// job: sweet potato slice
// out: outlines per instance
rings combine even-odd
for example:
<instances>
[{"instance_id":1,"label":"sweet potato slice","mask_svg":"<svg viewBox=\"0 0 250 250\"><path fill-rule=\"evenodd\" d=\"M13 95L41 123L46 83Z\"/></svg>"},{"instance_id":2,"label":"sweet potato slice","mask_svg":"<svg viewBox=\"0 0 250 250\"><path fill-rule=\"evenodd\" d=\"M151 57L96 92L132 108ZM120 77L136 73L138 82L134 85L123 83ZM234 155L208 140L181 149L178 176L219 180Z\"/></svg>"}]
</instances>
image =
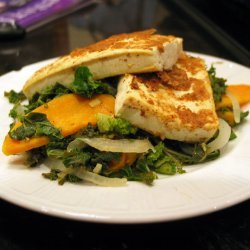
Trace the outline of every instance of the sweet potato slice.
<instances>
[{"instance_id":1,"label":"sweet potato slice","mask_svg":"<svg viewBox=\"0 0 250 250\"><path fill-rule=\"evenodd\" d=\"M82 128L86 127L88 123L95 125L96 123L96 114L101 113L109 115L114 115L114 108L115 100L113 96L104 94L98 95L90 99L85 98L75 94L68 94L54 99L46 104L36 108L33 112L43 113L47 115L47 119L57 128L60 130L63 136L67 136L73 134L77 132ZM16 154L24 152L29 150L35 148L45 145L49 142L49 138L44 136L27 139L18 141L11 138L8 134L5 138L2 149L3 153L7 155ZM21 123L17 123L14 127L15 128L21 125Z\"/></svg>"},{"instance_id":2,"label":"sweet potato slice","mask_svg":"<svg viewBox=\"0 0 250 250\"><path fill-rule=\"evenodd\" d=\"M241 106L242 106L250 102L250 85L246 85L240 84L242 85L230 85L228 86L228 90L234 94L238 101L240 105ZM225 94L223 97L222 95L222 100L218 103L216 103L216 108L217 110L221 108L230 107L232 106L231 101Z\"/></svg>"},{"instance_id":3,"label":"sweet potato slice","mask_svg":"<svg viewBox=\"0 0 250 250\"><path fill-rule=\"evenodd\" d=\"M116 160L111 161L110 166L109 164L109 169L113 171L117 171L124 167L125 165L129 165L130 166L134 163L138 156L138 154L134 153L122 153L121 157L119 161L114 161Z\"/></svg>"}]
</instances>

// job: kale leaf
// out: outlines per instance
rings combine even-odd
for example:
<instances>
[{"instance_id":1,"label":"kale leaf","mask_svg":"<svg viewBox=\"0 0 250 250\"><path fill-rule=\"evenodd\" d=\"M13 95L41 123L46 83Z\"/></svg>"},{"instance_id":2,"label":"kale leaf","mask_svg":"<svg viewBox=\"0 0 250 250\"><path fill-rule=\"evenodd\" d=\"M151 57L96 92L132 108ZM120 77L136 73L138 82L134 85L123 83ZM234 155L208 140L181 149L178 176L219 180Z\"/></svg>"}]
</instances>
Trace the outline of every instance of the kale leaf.
<instances>
[{"instance_id":1,"label":"kale leaf","mask_svg":"<svg viewBox=\"0 0 250 250\"><path fill-rule=\"evenodd\" d=\"M216 102L220 102L221 100L222 95L225 94L227 86L225 83L226 83L226 79L217 77L216 74L216 70L214 66L212 65L208 71L209 78L211 83L211 85L213 92L214 101Z\"/></svg>"},{"instance_id":2,"label":"kale leaf","mask_svg":"<svg viewBox=\"0 0 250 250\"><path fill-rule=\"evenodd\" d=\"M110 94L114 95L116 91L111 85L104 83L101 81L94 80L92 74L87 67L82 66L82 67L77 68L75 72L75 78L72 84L71 83L71 88L72 92L79 94L85 97L90 98L95 94L107 93Z\"/></svg>"},{"instance_id":3,"label":"kale leaf","mask_svg":"<svg viewBox=\"0 0 250 250\"><path fill-rule=\"evenodd\" d=\"M71 90L68 88L58 83L54 84L56 85L50 86L42 90L41 93L35 93L29 102L29 104L25 106L26 110L25 113L29 113L30 112L36 108L46 103L55 98L65 94L71 93Z\"/></svg>"},{"instance_id":4,"label":"kale leaf","mask_svg":"<svg viewBox=\"0 0 250 250\"><path fill-rule=\"evenodd\" d=\"M27 152L28 156L26 162L26 164L30 167L34 167L40 165L47 157L46 151L45 147L38 147L40 148L35 148L30 150Z\"/></svg>"},{"instance_id":5,"label":"kale leaf","mask_svg":"<svg viewBox=\"0 0 250 250\"><path fill-rule=\"evenodd\" d=\"M45 177L45 178L53 181L58 179L58 175L60 172L59 170L55 169L51 169L50 172L46 173L42 173L42 176Z\"/></svg>"},{"instance_id":6,"label":"kale leaf","mask_svg":"<svg viewBox=\"0 0 250 250\"><path fill-rule=\"evenodd\" d=\"M55 138L62 139L63 137L60 132L60 130L54 127L48 120L46 115L41 113L32 112L27 115L28 116L23 116L21 119L22 125L15 129L10 131L9 134L12 139L18 140L22 140L26 138L30 138L33 136L47 136L51 138Z\"/></svg>"},{"instance_id":7,"label":"kale leaf","mask_svg":"<svg viewBox=\"0 0 250 250\"><path fill-rule=\"evenodd\" d=\"M94 126L90 123L88 123L88 125L84 128L79 131L75 136L76 138L79 137L86 137L90 138L99 136L100 134L100 133L97 128L98 127Z\"/></svg>"},{"instance_id":8,"label":"kale leaf","mask_svg":"<svg viewBox=\"0 0 250 250\"><path fill-rule=\"evenodd\" d=\"M14 119L18 119L19 116L23 115L24 111L23 106L22 107L21 102L25 100L26 98L22 91L18 92L12 90L8 92L4 92L4 96L8 99L11 104L14 104L13 108L10 110L9 115L10 117Z\"/></svg>"},{"instance_id":9,"label":"kale leaf","mask_svg":"<svg viewBox=\"0 0 250 250\"><path fill-rule=\"evenodd\" d=\"M124 119L120 118L116 118L103 114L97 114L97 124L98 130L102 133L116 133L121 135L125 135L134 134L137 132L137 128L132 125L131 123Z\"/></svg>"},{"instance_id":10,"label":"kale leaf","mask_svg":"<svg viewBox=\"0 0 250 250\"><path fill-rule=\"evenodd\" d=\"M239 124L236 125L238 125L244 122L245 118L249 115L249 111L241 111L240 116L240 120Z\"/></svg>"},{"instance_id":11,"label":"kale leaf","mask_svg":"<svg viewBox=\"0 0 250 250\"><path fill-rule=\"evenodd\" d=\"M116 172L110 174L110 177L127 178L127 180L132 181L138 181L143 182L148 185L152 185L155 179L157 179L157 176L155 172L150 170L151 171L140 171L140 170L136 168L132 168L131 166L125 166L125 167Z\"/></svg>"},{"instance_id":12,"label":"kale leaf","mask_svg":"<svg viewBox=\"0 0 250 250\"><path fill-rule=\"evenodd\" d=\"M18 92L17 92L13 90L8 91L10 92L5 91L4 94L5 97L7 97L10 103L15 104L19 103L25 100L26 98L26 96L24 95L22 91Z\"/></svg>"}]
</instances>

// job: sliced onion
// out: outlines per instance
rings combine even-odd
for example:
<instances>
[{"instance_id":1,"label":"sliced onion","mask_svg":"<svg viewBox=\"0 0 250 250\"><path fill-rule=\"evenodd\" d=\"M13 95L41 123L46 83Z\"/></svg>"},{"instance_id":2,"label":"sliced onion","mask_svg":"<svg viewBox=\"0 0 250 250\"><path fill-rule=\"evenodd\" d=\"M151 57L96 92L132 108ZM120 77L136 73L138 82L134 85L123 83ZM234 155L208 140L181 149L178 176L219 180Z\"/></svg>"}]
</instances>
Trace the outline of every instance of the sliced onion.
<instances>
[{"instance_id":1,"label":"sliced onion","mask_svg":"<svg viewBox=\"0 0 250 250\"><path fill-rule=\"evenodd\" d=\"M51 169L57 169L55 170L65 171L67 169L64 165L62 161L62 160L57 159L53 158L50 158L50 157L46 159L44 163L44 165Z\"/></svg>"},{"instance_id":2,"label":"sliced onion","mask_svg":"<svg viewBox=\"0 0 250 250\"><path fill-rule=\"evenodd\" d=\"M75 150L76 149L80 149L85 147L86 145L86 143L84 141L80 140L79 141L77 137L76 139L70 142L67 147L67 151L70 152Z\"/></svg>"},{"instance_id":3,"label":"sliced onion","mask_svg":"<svg viewBox=\"0 0 250 250\"><path fill-rule=\"evenodd\" d=\"M227 90L226 93L226 94L230 99L232 103L233 110L234 120L237 123L241 122L240 121L240 114L241 112L240 105L237 99L233 93Z\"/></svg>"},{"instance_id":4,"label":"sliced onion","mask_svg":"<svg viewBox=\"0 0 250 250\"><path fill-rule=\"evenodd\" d=\"M117 187L126 185L127 181L127 179L125 178L111 178L102 176L95 173L90 172L85 170L79 169L74 172L75 175L83 180L88 181L97 185L111 187Z\"/></svg>"},{"instance_id":5,"label":"sliced onion","mask_svg":"<svg viewBox=\"0 0 250 250\"><path fill-rule=\"evenodd\" d=\"M93 173L83 169L66 168L63 164L61 160L49 158L45 161L44 165L51 169L56 169L61 171L62 172L58 174L59 178L63 178L68 174L73 174L80 178L81 179L92 183L101 186L117 187L126 185L128 179L124 178L111 178L102 176L97 173ZM103 166L101 164L97 164L98 168Z\"/></svg>"},{"instance_id":6,"label":"sliced onion","mask_svg":"<svg viewBox=\"0 0 250 250\"><path fill-rule=\"evenodd\" d=\"M150 149L154 150L153 146L148 139L139 140L129 139L122 139L116 140L105 138L78 138L78 140L80 140L84 142L90 146L95 148L101 151L115 152L132 153L142 153L146 152Z\"/></svg>"},{"instance_id":7,"label":"sliced onion","mask_svg":"<svg viewBox=\"0 0 250 250\"><path fill-rule=\"evenodd\" d=\"M210 153L218 149L220 149L225 146L228 142L230 138L231 132L231 128L228 124L227 122L222 119L219 119L219 133L217 137L217 138L208 144L207 145L207 153Z\"/></svg>"}]
</instances>

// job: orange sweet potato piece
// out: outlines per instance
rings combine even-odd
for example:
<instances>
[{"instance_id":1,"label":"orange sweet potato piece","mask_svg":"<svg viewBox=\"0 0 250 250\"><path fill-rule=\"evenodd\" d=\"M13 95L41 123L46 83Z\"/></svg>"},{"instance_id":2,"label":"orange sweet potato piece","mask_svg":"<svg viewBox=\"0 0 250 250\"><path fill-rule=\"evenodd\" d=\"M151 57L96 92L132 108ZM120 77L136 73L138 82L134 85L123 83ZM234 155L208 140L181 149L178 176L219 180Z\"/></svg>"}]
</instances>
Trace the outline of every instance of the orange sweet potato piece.
<instances>
[{"instance_id":1,"label":"orange sweet potato piece","mask_svg":"<svg viewBox=\"0 0 250 250\"><path fill-rule=\"evenodd\" d=\"M101 113L109 115L114 115L114 106L115 100L113 96L104 94L98 95L90 99L85 98L75 94L67 94L52 100L46 104L36 108L33 112L43 113L47 115L47 119L57 128L60 129L63 136L67 136L73 134L77 132L82 128L86 126L89 122L94 125L96 124L96 114ZM18 141L11 138L8 134L5 138L2 149L3 153L7 155L16 154L24 152L37 147L43 146L49 142L49 138L44 136L27 139ZM21 125L21 123L17 123L14 127L15 128Z\"/></svg>"},{"instance_id":2,"label":"orange sweet potato piece","mask_svg":"<svg viewBox=\"0 0 250 250\"><path fill-rule=\"evenodd\" d=\"M234 95L237 99L240 105L241 106L242 106L250 102L250 85L246 85L240 84L242 85L229 85L227 89L234 94ZM232 106L231 101L225 94L223 97L222 95L222 100L218 103L216 103L216 108L217 110L221 108L227 107L231 107Z\"/></svg>"},{"instance_id":3,"label":"orange sweet potato piece","mask_svg":"<svg viewBox=\"0 0 250 250\"><path fill-rule=\"evenodd\" d=\"M224 111L222 112L218 111L217 113L218 117L219 117L225 120L230 126L234 126L235 124L234 116L232 111L230 110L228 111Z\"/></svg>"},{"instance_id":4,"label":"orange sweet potato piece","mask_svg":"<svg viewBox=\"0 0 250 250\"><path fill-rule=\"evenodd\" d=\"M111 161L110 166L109 164L109 169L113 171L117 171L122 168L126 165L130 165L129 166L133 164L137 158L138 156L138 154L134 153L122 153L121 157L119 161L114 161L116 160Z\"/></svg>"},{"instance_id":5,"label":"orange sweet potato piece","mask_svg":"<svg viewBox=\"0 0 250 250\"><path fill-rule=\"evenodd\" d=\"M238 100L241 106L250 102L250 85L245 85L241 84L243 85L230 85L228 86L228 90L234 94Z\"/></svg>"}]
</instances>

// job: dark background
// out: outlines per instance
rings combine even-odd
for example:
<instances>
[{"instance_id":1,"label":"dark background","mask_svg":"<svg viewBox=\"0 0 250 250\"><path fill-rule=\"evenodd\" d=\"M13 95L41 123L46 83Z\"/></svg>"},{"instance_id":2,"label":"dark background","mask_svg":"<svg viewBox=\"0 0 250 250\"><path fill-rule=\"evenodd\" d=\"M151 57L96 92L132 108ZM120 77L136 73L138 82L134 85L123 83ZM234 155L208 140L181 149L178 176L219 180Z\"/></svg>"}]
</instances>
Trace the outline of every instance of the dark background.
<instances>
[{"instance_id":1,"label":"dark background","mask_svg":"<svg viewBox=\"0 0 250 250\"><path fill-rule=\"evenodd\" d=\"M250 32L249 34L250 26L250 0L189 0L188 2L195 7L214 22L243 46L249 51L250 49Z\"/></svg>"}]
</instances>

